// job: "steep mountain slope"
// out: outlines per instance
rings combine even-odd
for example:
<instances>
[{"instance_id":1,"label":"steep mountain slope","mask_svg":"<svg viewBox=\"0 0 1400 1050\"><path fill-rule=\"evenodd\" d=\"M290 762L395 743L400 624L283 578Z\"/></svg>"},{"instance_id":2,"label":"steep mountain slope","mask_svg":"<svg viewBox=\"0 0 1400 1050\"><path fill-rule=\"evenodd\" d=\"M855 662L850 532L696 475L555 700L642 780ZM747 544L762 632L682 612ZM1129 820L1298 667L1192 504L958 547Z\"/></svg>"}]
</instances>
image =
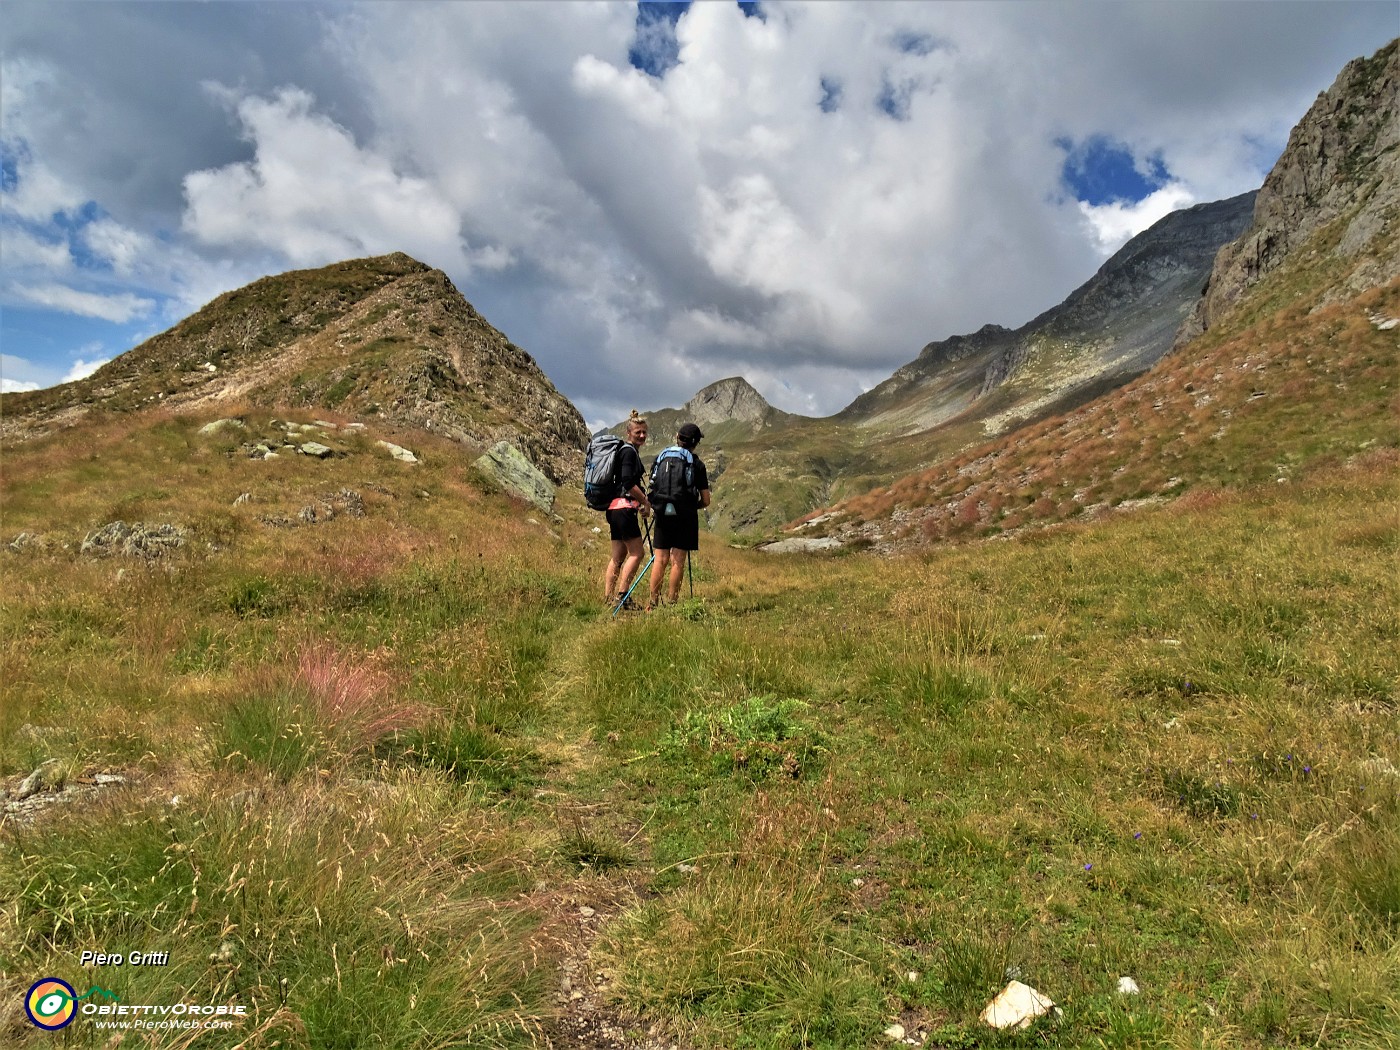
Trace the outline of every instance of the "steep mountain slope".
<instances>
[{"instance_id":1,"label":"steep mountain slope","mask_svg":"<svg viewBox=\"0 0 1400 1050\"><path fill-rule=\"evenodd\" d=\"M860 396L838 415L844 419L895 434L927 430L961 416L980 420L986 432L999 433L1024 420L1140 374L1166 352L1198 297L1219 247L1239 236L1247 226L1255 198L1252 193L1171 213L1125 245L1065 301L1014 331L990 324L975 333L928 344L916 360L900 368L890 379Z\"/></svg>"},{"instance_id":2,"label":"steep mountain slope","mask_svg":"<svg viewBox=\"0 0 1400 1050\"><path fill-rule=\"evenodd\" d=\"M1396 44L1351 65L1303 118L1257 200L1254 224L1237 242L1219 253L1201 309L1193 314L1186 331L1207 329L1129 385L1059 417L1046 419L823 514L817 529L894 550L949 536L998 533L1181 495L1190 490L1288 481L1304 470L1344 466L1353 456L1390 456L1400 442L1394 423L1400 374L1400 195Z\"/></svg>"},{"instance_id":3,"label":"steep mountain slope","mask_svg":"<svg viewBox=\"0 0 1400 1050\"><path fill-rule=\"evenodd\" d=\"M477 446L508 440L557 480L577 469L588 433L581 416L531 359L476 312L443 273L400 253L268 277L222 296L177 325L108 363L87 379L46 390L4 396L2 434L7 442L71 424L94 410L124 412L159 404L195 411L221 405L321 409L382 420L389 425L417 427Z\"/></svg>"}]
</instances>

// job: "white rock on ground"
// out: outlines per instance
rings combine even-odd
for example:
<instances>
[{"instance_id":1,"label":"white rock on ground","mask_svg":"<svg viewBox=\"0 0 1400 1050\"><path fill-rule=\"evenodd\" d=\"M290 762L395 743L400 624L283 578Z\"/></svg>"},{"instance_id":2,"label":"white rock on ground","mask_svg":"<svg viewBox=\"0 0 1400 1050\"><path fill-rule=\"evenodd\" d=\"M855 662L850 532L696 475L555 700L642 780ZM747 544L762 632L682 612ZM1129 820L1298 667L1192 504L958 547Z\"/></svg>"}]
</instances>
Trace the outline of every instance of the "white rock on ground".
<instances>
[{"instance_id":1,"label":"white rock on ground","mask_svg":"<svg viewBox=\"0 0 1400 1050\"><path fill-rule=\"evenodd\" d=\"M992 1027L1001 1030L1012 1028L1027 1029L1035 1019L1058 1009L1053 1001L1033 988L1013 979L981 1013L981 1020Z\"/></svg>"},{"instance_id":2,"label":"white rock on ground","mask_svg":"<svg viewBox=\"0 0 1400 1050\"><path fill-rule=\"evenodd\" d=\"M387 450L391 457L397 460L408 463L417 463L418 459L412 451L385 440L378 440L377 445Z\"/></svg>"}]
</instances>

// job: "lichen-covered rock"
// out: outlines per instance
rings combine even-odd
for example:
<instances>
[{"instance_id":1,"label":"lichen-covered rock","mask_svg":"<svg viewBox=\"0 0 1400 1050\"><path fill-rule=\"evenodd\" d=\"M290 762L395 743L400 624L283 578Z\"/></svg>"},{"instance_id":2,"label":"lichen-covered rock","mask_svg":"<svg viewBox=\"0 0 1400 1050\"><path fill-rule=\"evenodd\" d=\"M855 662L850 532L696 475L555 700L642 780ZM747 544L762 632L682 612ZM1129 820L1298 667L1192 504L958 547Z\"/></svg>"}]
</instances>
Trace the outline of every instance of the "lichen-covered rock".
<instances>
[{"instance_id":1,"label":"lichen-covered rock","mask_svg":"<svg viewBox=\"0 0 1400 1050\"><path fill-rule=\"evenodd\" d=\"M505 441L500 441L476 461L477 469L498 483L507 491L527 500L547 513L552 513L556 490L555 485L516 448Z\"/></svg>"},{"instance_id":2,"label":"lichen-covered rock","mask_svg":"<svg viewBox=\"0 0 1400 1050\"><path fill-rule=\"evenodd\" d=\"M140 523L128 524L121 521L114 521L88 534L80 548L80 553L98 556L120 555L145 559L157 559L168 555L184 545L188 531L184 527L166 523L152 524Z\"/></svg>"},{"instance_id":3,"label":"lichen-covered rock","mask_svg":"<svg viewBox=\"0 0 1400 1050\"><path fill-rule=\"evenodd\" d=\"M387 451L391 457L399 461L412 464L418 462L417 456L411 451L398 445L386 440L378 440L377 445Z\"/></svg>"},{"instance_id":4,"label":"lichen-covered rock","mask_svg":"<svg viewBox=\"0 0 1400 1050\"><path fill-rule=\"evenodd\" d=\"M205 436L213 436L228 430L240 430L245 429L245 423L241 420L234 418L223 418L206 424L200 428L199 434Z\"/></svg>"}]
</instances>

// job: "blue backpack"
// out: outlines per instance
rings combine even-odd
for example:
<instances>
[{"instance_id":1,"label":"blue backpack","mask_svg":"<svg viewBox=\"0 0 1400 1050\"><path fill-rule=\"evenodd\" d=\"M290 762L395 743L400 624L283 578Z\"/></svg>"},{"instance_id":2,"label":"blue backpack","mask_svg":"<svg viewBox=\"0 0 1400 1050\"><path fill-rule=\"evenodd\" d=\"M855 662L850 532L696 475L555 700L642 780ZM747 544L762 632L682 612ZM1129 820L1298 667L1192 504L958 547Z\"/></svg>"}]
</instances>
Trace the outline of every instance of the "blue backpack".
<instances>
[{"instance_id":1,"label":"blue backpack","mask_svg":"<svg viewBox=\"0 0 1400 1050\"><path fill-rule=\"evenodd\" d=\"M619 494L618 455L624 443L621 438L601 431L591 439L587 447L584 474L584 495L587 505L593 510L606 511L609 505Z\"/></svg>"},{"instance_id":2,"label":"blue backpack","mask_svg":"<svg viewBox=\"0 0 1400 1050\"><path fill-rule=\"evenodd\" d=\"M691 451L679 446L669 446L656 457L651 470L649 500L662 513L669 516L675 514L675 507L696 508L699 504L699 494L694 483L694 459Z\"/></svg>"}]
</instances>

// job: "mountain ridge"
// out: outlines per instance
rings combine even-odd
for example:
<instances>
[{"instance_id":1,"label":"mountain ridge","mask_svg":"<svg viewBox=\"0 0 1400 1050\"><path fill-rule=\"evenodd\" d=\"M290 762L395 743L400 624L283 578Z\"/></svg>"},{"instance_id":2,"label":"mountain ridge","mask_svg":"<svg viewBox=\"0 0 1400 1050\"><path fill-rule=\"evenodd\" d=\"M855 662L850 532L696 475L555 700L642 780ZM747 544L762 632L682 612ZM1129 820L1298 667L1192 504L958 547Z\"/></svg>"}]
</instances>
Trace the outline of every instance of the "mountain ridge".
<instances>
[{"instance_id":1,"label":"mountain ridge","mask_svg":"<svg viewBox=\"0 0 1400 1050\"><path fill-rule=\"evenodd\" d=\"M588 431L577 409L557 390L532 357L494 328L463 298L445 274L400 252L266 277L220 296L171 328L112 360L86 379L45 390L6 395L0 433L8 441L74 423L93 410L125 412L159 404L186 411L241 405L335 410L435 432L465 444L484 447L503 440L516 446L556 481L578 472Z\"/></svg>"},{"instance_id":2,"label":"mountain ridge","mask_svg":"<svg viewBox=\"0 0 1400 1050\"><path fill-rule=\"evenodd\" d=\"M1169 350L1210 271L1217 250L1247 228L1255 192L1170 213L1128 242L1065 299L1015 330L988 324L973 333L928 343L915 360L897 370L890 379L858 397L837 415L863 426L896 425L910 432L938 425L972 409L996 389L1017 377L1037 354L1052 346L1059 374L1022 399L1041 411L1073 396L1075 391L1092 383L1126 379L1143 371Z\"/></svg>"}]
</instances>

